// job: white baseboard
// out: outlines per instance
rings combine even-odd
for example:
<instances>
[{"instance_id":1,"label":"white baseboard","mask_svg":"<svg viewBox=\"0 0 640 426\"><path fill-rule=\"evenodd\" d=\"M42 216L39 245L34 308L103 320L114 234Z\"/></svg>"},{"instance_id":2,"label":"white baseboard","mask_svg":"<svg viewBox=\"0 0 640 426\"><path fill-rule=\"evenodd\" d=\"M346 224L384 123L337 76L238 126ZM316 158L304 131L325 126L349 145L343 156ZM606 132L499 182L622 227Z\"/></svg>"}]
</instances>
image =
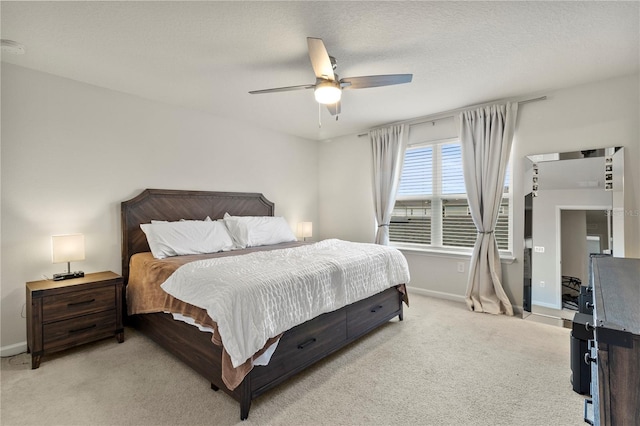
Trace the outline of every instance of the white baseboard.
<instances>
[{"instance_id":1,"label":"white baseboard","mask_svg":"<svg viewBox=\"0 0 640 426\"><path fill-rule=\"evenodd\" d=\"M27 342L25 341L16 344L0 347L0 357L7 357L16 355L27 351Z\"/></svg>"},{"instance_id":2,"label":"white baseboard","mask_svg":"<svg viewBox=\"0 0 640 426\"><path fill-rule=\"evenodd\" d=\"M419 288L408 286L407 287L409 294L413 293L436 298L449 300L461 303L466 303L466 297L461 295L454 294ZM517 305L513 305L514 316L521 316L523 312L522 306Z\"/></svg>"},{"instance_id":3,"label":"white baseboard","mask_svg":"<svg viewBox=\"0 0 640 426\"><path fill-rule=\"evenodd\" d=\"M436 298L449 300L462 303L465 303L465 296L442 292L407 286L408 291L409 293L409 298L412 292L413 293Z\"/></svg>"}]
</instances>

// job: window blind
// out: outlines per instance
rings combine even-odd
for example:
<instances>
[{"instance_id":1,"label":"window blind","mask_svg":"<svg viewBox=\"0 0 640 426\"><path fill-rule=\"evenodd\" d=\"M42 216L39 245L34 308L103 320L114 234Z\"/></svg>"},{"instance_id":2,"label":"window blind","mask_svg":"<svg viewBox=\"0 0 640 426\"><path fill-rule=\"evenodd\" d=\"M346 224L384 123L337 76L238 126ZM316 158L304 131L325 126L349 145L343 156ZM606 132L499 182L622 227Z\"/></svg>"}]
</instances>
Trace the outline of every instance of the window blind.
<instances>
[{"instance_id":1,"label":"window blind","mask_svg":"<svg viewBox=\"0 0 640 426\"><path fill-rule=\"evenodd\" d=\"M465 188L461 146L459 142L455 143L446 143L407 148L396 202L392 215L389 231L391 241L398 242L429 245L436 241L444 247L452 247L473 248L478 234L470 214ZM504 187L505 196L502 201L495 232L495 236L500 250L509 250L509 216L510 200L509 193L510 169L508 168L505 178Z\"/></svg>"},{"instance_id":2,"label":"window blind","mask_svg":"<svg viewBox=\"0 0 640 426\"><path fill-rule=\"evenodd\" d=\"M442 194L466 194L462 161L461 146L460 144L447 144L441 146L441 158Z\"/></svg>"},{"instance_id":3,"label":"window blind","mask_svg":"<svg viewBox=\"0 0 640 426\"><path fill-rule=\"evenodd\" d=\"M412 200L410 201L399 201L395 204L389 229L390 241L399 241L418 244L431 244L431 200Z\"/></svg>"},{"instance_id":4,"label":"window blind","mask_svg":"<svg viewBox=\"0 0 640 426\"><path fill-rule=\"evenodd\" d=\"M398 191L398 196L410 196L431 195L433 192L433 147L425 147L409 149L406 151L403 168Z\"/></svg>"}]
</instances>

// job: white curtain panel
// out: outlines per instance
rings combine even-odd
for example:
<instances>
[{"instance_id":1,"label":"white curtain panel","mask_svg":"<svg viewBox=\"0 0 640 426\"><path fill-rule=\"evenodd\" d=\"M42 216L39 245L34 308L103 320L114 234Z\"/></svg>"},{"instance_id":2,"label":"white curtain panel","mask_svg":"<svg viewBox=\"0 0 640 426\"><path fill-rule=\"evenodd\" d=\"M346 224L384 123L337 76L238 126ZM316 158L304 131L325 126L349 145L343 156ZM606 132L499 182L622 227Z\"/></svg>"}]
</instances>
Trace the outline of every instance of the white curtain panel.
<instances>
[{"instance_id":1,"label":"white curtain panel","mask_svg":"<svg viewBox=\"0 0 640 426\"><path fill-rule=\"evenodd\" d=\"M376 219L378 225L375 242L382 245L389 245L389 226L394 205L402 169L406 147L406 142L404 136L404 125L396 125L385 128L376 129L369 132L373 155L373 196Z\"/></svg>"},{"instance_id":2,"label":"white curtain panel","mask_svg":"<svg viewBox=\"0 0 640 426\"><path fill-rule=\"evenodd\" d=\"M460 132L465 183L471 215L478 232L471 259L466 296L466 302L471 311L513 315L513 308L502 286L502 278L500 258L494 230L503 193L505 173L509 159L518 107L518 103L499 104L462 112L460 116Z\"/></svg>"}]
</instances>

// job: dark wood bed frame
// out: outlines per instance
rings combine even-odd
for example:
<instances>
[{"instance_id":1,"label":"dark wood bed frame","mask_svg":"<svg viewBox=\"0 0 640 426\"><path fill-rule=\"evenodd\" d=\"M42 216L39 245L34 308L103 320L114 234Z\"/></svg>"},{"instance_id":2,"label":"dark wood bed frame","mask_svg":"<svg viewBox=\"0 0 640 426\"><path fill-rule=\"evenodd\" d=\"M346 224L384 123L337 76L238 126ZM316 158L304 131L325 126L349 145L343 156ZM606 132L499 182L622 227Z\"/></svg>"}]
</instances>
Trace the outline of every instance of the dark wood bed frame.
<instances>
[{"instance_id":1,"label":"dark wood bed frame","mask_svg":"<svg viewBox=\"0 0 640 426\"><path fill-rule=\"evenodd\" d=\"M247 419L252 400L292 376L397 316L402 320L403 310L401 293L393 287L376 295L315 318L284 333L268 365L254 367L239 386L230 391L222 380L222 349L211 342L211 335L183 322L173 320L171 315L162 313L137 315L127 317L127 323L135 327L210 381L212 390L221 389L240 402L240 420ZM204 219L207 215L215 220L227 213L240 216L274 216L274 204L258 193L219 192L147 189L136 197L121 204L122 224L122 268L125 286L128 282L130 257L136 253L149 251L147 240L139 225L154 220Z\"/></svg>"}]
</instances>

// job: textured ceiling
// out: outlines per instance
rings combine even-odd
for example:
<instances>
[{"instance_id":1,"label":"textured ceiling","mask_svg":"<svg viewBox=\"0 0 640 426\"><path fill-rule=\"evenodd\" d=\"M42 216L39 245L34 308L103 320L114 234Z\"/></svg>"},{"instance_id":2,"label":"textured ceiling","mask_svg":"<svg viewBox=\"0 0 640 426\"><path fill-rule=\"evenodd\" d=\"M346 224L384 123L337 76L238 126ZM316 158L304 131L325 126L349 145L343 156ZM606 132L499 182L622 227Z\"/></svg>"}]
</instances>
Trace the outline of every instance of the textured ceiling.
<instances>
[{"instance_id":1,"label":"textured ceiling","mask_svg":"<svg viewBox=\"0 0 640 426\"><path fill-rule=\"evenodd\" d=\"M138 96L177 105L311 139L320 140L360 132L374 126L412 118L497 99L532 94L638 72L639 66L639 2L244 2L1 2L1 37L26 44L27 54L19 56L2 53L3 61ZM314 75L307 55L307 36L322 37L330 54L337 58L340 77L395 73L414 73L412 84L347 91L343 94L342 113L337 123L323 108L321 129L318 125L318 108L311 90L249 96L249 90L314 83Z\"/></svg>"}]
</instances>

